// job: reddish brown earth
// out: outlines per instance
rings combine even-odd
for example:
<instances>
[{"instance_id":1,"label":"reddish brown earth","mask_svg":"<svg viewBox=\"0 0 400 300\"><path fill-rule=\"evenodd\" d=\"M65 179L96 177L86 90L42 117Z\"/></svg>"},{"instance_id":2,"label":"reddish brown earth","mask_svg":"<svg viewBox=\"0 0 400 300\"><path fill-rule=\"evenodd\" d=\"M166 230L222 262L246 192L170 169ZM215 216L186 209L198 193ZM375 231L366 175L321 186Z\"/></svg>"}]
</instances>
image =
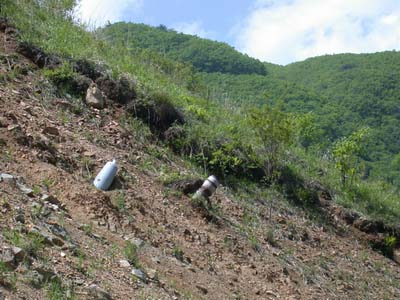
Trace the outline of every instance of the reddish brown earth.
<instances>
[{"instance_id":1,"label":"reddish brown earth","mask_svg":"<svg viewBox=\"0 0 400 300\"><path fill-rule=\"evenodd\" d=\"M15 52L15 42L0 33L1 74L0 98L0 172L20 176L33 191L30 196L23 194L14 182L0 182L1 249L12 245L10 231L26 235L35 225L42 229L60 227L69 233L54 245L47 245L24 262L18 263L13 271L3 271L0 278L1 292L6 299L50 299L48 282L35 287L32 278L34 271L41 274L47 272L60 279L65 290L73 290L77 299L107 299L107 296L91 296L88 287L94 283L114 299L400 299L400 265L370 249L366 235L338 220L335 224L313 221L301 210L289 204L277 193L270 215L270 205L253 199L237 200L227 188L219 188L211 203L219 205L221 219L217 222L208 221L201 210L193 207L190 198L168 189L162 183L164 177L175 172L199 177L186 163L165 149L142 139L140 132L132 133L121 125L121 117L125 114L122 107L109 107L101 111L93 110L78 102L55 97L52 87L32 63ZM123 251L127 239L139 238L146 243L138 251L139 265L149 274L157 272L158 278L143 282L129 274L133 267L121 267L119 261L124 258ZM97 191L90 182L105 163L115 157L120 167L118 178L119 185L107 192ZM40 199L45 194L53 196L60 202L54 210ZM25 222L17 222L15 217L22 214Z\"/></svg>"}]
</instances>

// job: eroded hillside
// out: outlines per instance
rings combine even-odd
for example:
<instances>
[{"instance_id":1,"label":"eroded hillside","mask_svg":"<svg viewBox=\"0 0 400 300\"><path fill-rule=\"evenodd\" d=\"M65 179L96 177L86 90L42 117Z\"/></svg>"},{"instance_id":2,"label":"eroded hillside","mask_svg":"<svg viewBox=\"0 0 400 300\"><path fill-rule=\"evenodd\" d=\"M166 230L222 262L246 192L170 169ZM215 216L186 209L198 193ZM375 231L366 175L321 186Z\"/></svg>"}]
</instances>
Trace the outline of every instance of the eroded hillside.
<instances>
[{"instance_id":1,"label":"eroded hillside","mask_svg":"<svg viewBox=\"0 0 400 300\"><path fill-rule=\"evenodd\" d=\"M43 76L37 66L16 52L18 44L12 37L12 29L4 27L0 37L1 72L0 103L0 171L3 175L0 184L1 216L1 296L6 299L395 299L400 297L400 269L397 263L372 250L370 242L378 236L364 233L346 223L333 213L341 208L326 203L330 210L320 210L320 217L313 219L301 209L290 204L281 193L271 193L268 199L248 195L244 198L221 186L211 200L214 210L208 211L194 205L190 197L173 188L183 186L173 183L181 178L201 178L200 174L187 163L162 146L141 126L129 126L124 105L109 102L104 110L91 109L78 99L56 97L56 90ZM97 191L92 184L93 178L103 165L114 157L119 163L119 171L111 191ZM321 203L331 200L320 192Z\"/></svg>"}]
</instances>

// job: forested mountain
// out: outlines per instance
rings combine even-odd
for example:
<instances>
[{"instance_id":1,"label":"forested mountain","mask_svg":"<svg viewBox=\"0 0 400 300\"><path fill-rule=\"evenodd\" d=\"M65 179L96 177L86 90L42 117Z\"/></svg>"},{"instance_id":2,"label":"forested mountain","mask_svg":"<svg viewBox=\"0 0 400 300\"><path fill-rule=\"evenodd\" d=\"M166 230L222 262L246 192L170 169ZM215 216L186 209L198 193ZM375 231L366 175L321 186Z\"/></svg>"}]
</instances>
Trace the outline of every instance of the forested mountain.
<instances>
[{"instance_id":1,"label":"forested mountain","mask_svg":"<svg viewBox=\"0 0 400 300\"><path fill-rule=\"evenodd\" d=\"M380 175L391 180L398 175L399 170L395 165L400 149L400 53L393 51L372 54L346 54L325 56L309 59L303 62L291 64L281 69L281 77L289 81L301 84L330 100L322 107L325 113L334 116L332 137L336 138L350 133L358 127L370 126L373 130L369 145L369 150L365 157L366 161L375 162L375 169L379 169Z\"/></svg>"},{"instance_id":2,"label":"forested mountain","mask_svg":"<svg viewBox=\"0 0 400 300\"><path fill-rule=\"evenodd\" d=\"M106 36L108 40L114 43L121 43L129 47L139 47L154 50L170 58L175 59L192 64L197 70L207 72L219 72L233 74L255 74L266 75L265 66L258 60L240 53L227 44L213 41L186 34L178 33L161 25L157 28L142 24L138 24L119 22L105 27L101 32Z\"/></svg>"},{"instance_id":3,"label":"forested mountain","mask_svg":"<svg viewBox=\"0 0 400 300\"><path fill-rule=\"evenodd\" d=\"M351 54L327 55L284 66L275 65L268 62L262 63L238 52L228 45L176 32L161 25L157 28L145 25L122 22L107 26L100 31L107 39L131 47L137 47L154 50L172 59L192 64L199 72L201 80L206 87L208 98L236 105L250 106L283 102L285 110L292 112L313 113L320 129L323 133L323 138L318 140L319 145L328 152L332 142L361 128L367 126L372 129L366 152L363 156L365 165L364 176L372 176L394 182L399 178L399 166L395 163L399 161L400 145L400 82L400 53L393 51L371 54Z\"/></svg>"}]
</instances>

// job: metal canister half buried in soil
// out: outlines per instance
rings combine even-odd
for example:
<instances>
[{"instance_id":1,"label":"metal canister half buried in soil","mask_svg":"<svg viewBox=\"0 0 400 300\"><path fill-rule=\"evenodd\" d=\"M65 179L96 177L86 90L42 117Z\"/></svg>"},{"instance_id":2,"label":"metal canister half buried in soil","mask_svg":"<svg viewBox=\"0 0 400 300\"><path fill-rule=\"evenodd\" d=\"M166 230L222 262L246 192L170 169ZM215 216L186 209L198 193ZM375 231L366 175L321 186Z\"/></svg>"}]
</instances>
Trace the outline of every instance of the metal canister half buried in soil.
<instances>
[{"instance_id":1,"label":"metal canister half buried in soil","mask_svg":"<svg viewBox=\"0 0 400 300\"><path fill-rule=\"evenodd\" d=\"M200 196L204 196L202 197L209 198L214 193L219 185L219 183L217 179L213 174L206 179L200 188L200 189L197 190L195 195Z\"/></svg>"},{"instance_id":2,"label":"metal canister half buried in soil","mask_svg":"<svg viewBox=\"0 0 400 300\"><path fill-rule=\"evenodd\" d=\"M118 169L115 158L113 161L109 162L108 161L98 174L95 179L93 183L95 186L97 188L104 191L108 190L111 185L116 174Z\"/></svg>"}]
</instances>

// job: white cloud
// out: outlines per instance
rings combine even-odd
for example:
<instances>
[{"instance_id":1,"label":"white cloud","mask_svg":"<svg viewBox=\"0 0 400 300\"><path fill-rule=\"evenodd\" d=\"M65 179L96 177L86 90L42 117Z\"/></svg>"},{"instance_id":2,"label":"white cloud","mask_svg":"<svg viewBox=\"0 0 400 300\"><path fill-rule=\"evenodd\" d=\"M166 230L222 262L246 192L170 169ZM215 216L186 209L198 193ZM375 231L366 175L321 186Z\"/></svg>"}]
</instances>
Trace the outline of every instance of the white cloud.
<instances>
[{"instance_id":1,"label":"white cloud","mask_svg":"<svg viewBox=\"0 0 400 300\"><path fill-rule=\"evenodd\" d=\"M400 1L396 0L326 0L322 1L310 0L256 0L253 10L244 24L237 40L238 48L250 55L265 61L284 64L314 56L327 54L351 52L356 53L400 49Z\"/></svg>"},{"instance_id":2,"label":"white cloud","mask_svg":"<svg viewBox=\"0 0 400 300\"><path fill-rule=\"evenodd\" d=\"M76 14L79 19L83 22L87 24L92 27L96 27L101 26L110 21L111 23L122 20L124 16L131 15L142 8L144 0L81 0L78 8Z\"/></svg>"},{"instance_id":3,"label":"white cloud","mask_svg":"<svg viewBox=\"0 0 400 300\"><path fill-rule=\"evenodd\" d=\"M213 38L214 35L213 32L207 31L203 28L202 23L197 21L193 21L195 22L184 22L175 24L170 27L174 28L176 31L192 35L196 35L203 38Z\"/></svg>"}]
</instances>

